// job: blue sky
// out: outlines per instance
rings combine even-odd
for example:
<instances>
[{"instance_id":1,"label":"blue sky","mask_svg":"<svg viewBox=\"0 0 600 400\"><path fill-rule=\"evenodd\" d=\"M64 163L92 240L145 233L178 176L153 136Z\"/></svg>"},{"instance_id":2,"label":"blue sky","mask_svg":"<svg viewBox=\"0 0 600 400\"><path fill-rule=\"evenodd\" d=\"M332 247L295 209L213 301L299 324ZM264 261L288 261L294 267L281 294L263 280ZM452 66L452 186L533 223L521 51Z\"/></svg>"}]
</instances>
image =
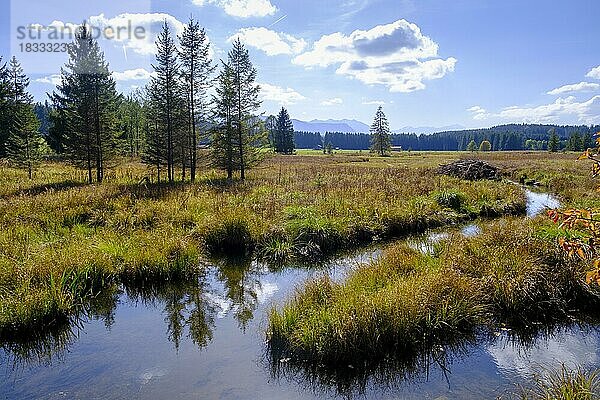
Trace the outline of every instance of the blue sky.
<instances>
[{"instance_id":1,"label":"blue sky","mask_svg":"<svg viewBox=\"0 0 600 400\"><path fill-rule=\"evenodd\" d=\"M224 58L233 37L240 37L247 45L259 73L264 113L274 113L284 104L294 118L306 120L350 118L370 122L378 105L383 105L392 127L462 125L468 127L482 127L511 122L539 122L573 124L600 123L600 23L600 1L586 1L382 0L198 0L52 1L0 0L0 50L4 59L14 54L21 60L32 81L31 90L39 101L52 89L61 65L66 61L66 53L22 53L20 45L44 39L18 39L18 26L74 24L86 20L99 27L143 26L148 34L145 39L99 40L123 92L145 85L152 68L152 43L161 21L166 18L177 32L192 14L207 29L215 59Z\"/></svg>"}]
</instances>

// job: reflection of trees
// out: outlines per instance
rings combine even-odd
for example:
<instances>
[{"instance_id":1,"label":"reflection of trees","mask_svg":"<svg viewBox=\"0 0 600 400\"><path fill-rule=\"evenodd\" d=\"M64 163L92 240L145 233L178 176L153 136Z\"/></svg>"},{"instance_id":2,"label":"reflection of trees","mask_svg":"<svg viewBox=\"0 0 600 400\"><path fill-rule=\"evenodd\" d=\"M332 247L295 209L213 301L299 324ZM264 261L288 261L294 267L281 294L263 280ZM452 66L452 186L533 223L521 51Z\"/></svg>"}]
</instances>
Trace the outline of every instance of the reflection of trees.
<instances>
[{"instance_id":1,"label":"reflection of trees","mask_svg":"<svg viewBox=\"0 0 600 400\"><path fill-rule=\"evenodd\" d=\"M598 332L598 320L573 322L572 320L551 324L530 325L525 329L504 330L500 336L495 329L485 329L472 335L444 338L419 349L406 349L400 354L389 354L384 358L350 360L346 363L333 365L327 364L325 360L308 361L308 356L300 354L291 354L285 347L277 343L270 343L265 354L265 361L273 378L293 381L317 393L350 397L363 394L371 387L386 391L392 390L403 385L428 380L430 368L436 368L449 380L451 376L451 367L454 362L467 356L476 347L486 346L495 343L510 345L516 353L523 353L560 333L572 330L577 331Z\"/></svg>"},{"instance_id":2,"label":"reflection of trees","mask_svg":"<svg viewBox=\"0 0 600 400\"><path fill-rule=\"evenodd\" d=\"M253 316L258 304L258 294L262 289L262 284L260 278L263 272L260 264L250 258L224 258L214 261L218 268L217 275L217 279L222 282L225 288L225 295L232 303L233 314L241 330L245 332L248 322L252 320Z\"/></svg>"},{"instance_id":3,"label":"reflection of trees","mask_svg":"<svg viewBox=\"0 0 600 400\"><path fill-rule=\"evenodd\" d=\"M182 337L187 330L187 335L198 347L203 348L212 340L214 324L214 308L203 296L206 286L203 276L199 279L187 282L170 282L166 284L152 285L141 288L128 288L129 297L141 299L144 303L156 305L164 304L165 321L167 325L167 338L174 343L175 348L179 349Z\"/></svg>"}]
</instances>

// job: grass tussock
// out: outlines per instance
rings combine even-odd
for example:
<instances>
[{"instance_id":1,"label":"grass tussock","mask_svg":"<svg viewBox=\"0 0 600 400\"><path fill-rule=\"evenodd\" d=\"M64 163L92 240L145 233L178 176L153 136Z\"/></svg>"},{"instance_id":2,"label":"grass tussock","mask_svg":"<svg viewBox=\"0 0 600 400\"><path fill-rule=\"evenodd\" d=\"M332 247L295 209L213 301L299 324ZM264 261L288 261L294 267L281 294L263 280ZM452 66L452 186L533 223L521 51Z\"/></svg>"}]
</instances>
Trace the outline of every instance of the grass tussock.
<instances>
[{"instance_id":1,"label":"grass tussock","mask_svg":"<svg viewBox=\"0 0 600 400\"><path fill-rule=\"evenodd\" d=\"M521 388L513 397L523 400L592 400L600 398L600 376L598 371L585 371L580 368L573 370L568 369L564 364L558 370L548 370L533 379L533 385Z\"/></svg>"},{"instance_id":2,"label":"grass tussock","mask_svg":"<svg viewBox=\"0 0 600 400\"><path fill-rule=\"evenodd\" d=\"M584 284L585 266L564 258L554 242L546 237L547 233L539 228L538 222L505 219L489 223L479 236L467 238L457 234L444 241L437 257L425 255L412 250L402 243L393 245L385 251L382 257L353 271L344 283L336 283L324 278L310 282L282 307L270 311L268 337L272 350L297 359L332 364L388 357L446 343L456 336L474 333L478 327L504 325L519 327L538 322L546 322L562 317L576 309L598 307L598 291Z\"/></svg>"},{"instance_id":3,"label":"grass tussock","mask_svg":"<svg viewBox=\"0 0 600 400\"><path fill-rule=\"evenodd\" d=\"M21 171L0 166L0 337L25 329L46 325L65 318L102 288L110 284L141 285L194 275L201 267L201 261L211 254L255 253L269 262L286 263L297 258L316 259L327 253L377 239L469 219L481 215L524 212L525 199L522 192L512 185L496 182L466 183L453 178L436 176L434 172L438 159L408 165L403 157L357 161L352 157L275 157L253 172L246 182L225 183L215 171L207 170L197 184L142 183L150 172L138 163L126 163L108 173L103 185L83 185L85 178L79 171L58 163L47 163L30 182ZM441 201L439 193L447 193Z\"/></svg>"}]
</instances>

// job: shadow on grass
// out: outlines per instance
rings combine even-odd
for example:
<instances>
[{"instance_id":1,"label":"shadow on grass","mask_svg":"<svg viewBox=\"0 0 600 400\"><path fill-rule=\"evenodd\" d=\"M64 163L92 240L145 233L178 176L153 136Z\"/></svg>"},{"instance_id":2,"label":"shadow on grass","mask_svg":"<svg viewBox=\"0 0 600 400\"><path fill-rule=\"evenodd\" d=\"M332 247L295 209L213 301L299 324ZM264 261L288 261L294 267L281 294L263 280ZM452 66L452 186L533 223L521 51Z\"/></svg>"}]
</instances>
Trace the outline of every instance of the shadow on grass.
<instances>
[{"instance_id":1,"label":"shadow on grass","mask_svg":"<svg viewBox=\"0 0 600 400\"><path fill-rule=\"evenodd\" d=\"M49 192L56 192L68 190L73 188L82 187L88 184L82 182L74 181L68 181L37 185L35 185L29 188L25 189L18 190L11 193L0 196L1 199L5 200L9 199L13 197L24 196L35 196Z\"/></svg>"}]
</instances>

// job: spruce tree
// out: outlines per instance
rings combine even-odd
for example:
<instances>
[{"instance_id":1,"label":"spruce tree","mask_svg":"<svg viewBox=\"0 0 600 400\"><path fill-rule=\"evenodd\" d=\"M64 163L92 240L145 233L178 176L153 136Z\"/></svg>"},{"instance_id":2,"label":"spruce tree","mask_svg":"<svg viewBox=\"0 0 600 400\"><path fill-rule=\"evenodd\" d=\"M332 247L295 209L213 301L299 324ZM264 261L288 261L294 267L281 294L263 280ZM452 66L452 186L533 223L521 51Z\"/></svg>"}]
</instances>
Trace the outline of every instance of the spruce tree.
<instances>
[{"instance_id":1,"label":"spruce tree","mask_svg":"<svg viewBox=\"0 0 600 400\"><path fill-rule=\"evenodd\" d=\"M294 139L294 126L286 109L283 106L277 117L274 132L274 148L277 153L286 154L292 154L295 148Z\"/></svg>"},{"instance_id":2,"label":"spruce tree","mask_svg":"<svg viewBox=\"0 0 600 400\"><path fill-rule=\"evenodd\" d=\"M466 148L466 151L473 152L477 149L477 145L475 141L473 140L471 140L468 144Z\"/></svg>"},{"instance_id":3,"label":"spruce tree","mask_svg":"<svg viewBox=\"0 0 600 400\"><path fill-rule=\"evenodd\" d=\"M554 129L552 129L548 143L548 151L551 152L556 152L560 150L560 140Z\"/></svg>"},{"instance_id":4,"label":"spruce tree","mask_svg":"<svg viewBox=\"0 0 600 400\"><path fill-rule=\"evenodd\" d=\"M10 91L8 75L8 70L0 55L0 157L6 156L5 147L5 143L9 134L9 116L10 114L9 109Z\"/></svg>"},{"instance_id":5,"label":"spruce tree","mask_svg":"<svg viewBox=\"0 0 600 400\"><path fill-rule=\"evenodd\" d=\"M391 150L391 144L389 124L381 106L379 106L375 116L374 121L370 129L371 137L371 151L381 156L385 156L389 154Z\"/></svg>"},{"instance_id":6,"label":"spruce tree","mask_svg":"<svg viewBox=\"0 0 600 400\"><path fill-rule=\"evenodd\" d=\"M28 172L29 179L32 179L33 170L38 166L41 161L42 157L47 151L48 146L39 131L40 124L30 104L20 104L17 106L19 118L19 125L11 130L6 146L7 157L12 164L20 168L25 168Z\"/></svg>"},{"instance_id":7,"label":"spruce tree","mask_svg":"<svg viewBox=\"0 0 600 400\"><path fill-rule=\"evenodd\" d=\"M210 43L205 30L191 17L179 39L181 48L179 54L181 61L181 71L185 87L185 91L188 102L189 129L188 134L188 146L190 169L190 181L195 181L197 168L198 128L199 123L207 120L208 106L207 91L213 81L211 76L215 69L210 56Z\"/></svg>"},{"instance_id":8,"label":"spruce tree","mask_svg":"<svg viewBox=\"0 0 600 400\"><path fill-rule=\"evenodd\" d=\"M78 28L73 43L68 46L69 61L61 71L61 82L51 97L56 114L53 119L64 129L64 141L65 151L74 164L87 169L89 183L93 182L93 170L95 173L97 182L102 182L108 163L116 155L118 148L117 114L121 96L116 91L116 85L103 54L97 42L93 39L91 30L84 24Z\"/></svg>"},{"instance_id":9,"label":"spruce tree","mask_svg":"<svg viewBox=\"0 0 600 400\"><path fill-rule=\"evenodd\" d=\"M170 27L165 19L161 32L157 38L156 44L157 48L156 63L152 65L155 72L148 87L149 100L152 105L154 120L152 134L158 137L150 138L151 146L161 145L165 147L152 149L153 154L152 163L158 163L159 170L163 157L166 164L168 181L173 183L176 152L180 146L176 143L180 138L177 131L181 126L181 112L186 106L181 83L179 79L180 75L178 56L178 52L171 34Z\"/></svg>"},{"instance_id":10,"label":"spruce tree","mask_svg":"<svg viewBox=\"0 0 600 400\"><path fill-rule=\"evenodd\" d=\"M39 132L40 123L34 111L33 98L27 91L29 80L17 59L13 57L10 62L7 74L8 90L9 95L7 111L8 113L6 120L8 132L8 136L5 145L5 152L7 157L11 163L20 168L27 168L30 180L32 176L33 169L37 166L46 147L45 142Z\"/></svg>"},{"instance_id":11,"label":"spruce tree","mask_svg":"<svg viewBox=\"0 0 600 400\"><path fill-rule=\"evenodd\" d=\"M213 98L214 109L212 134L211 141L211 157L213 166L226 171L228 180L233 179L233 172L236 167L236 153L234 137L236 133L234 129L234 118L236 95L235 97L234 78L234 72L231 65L222 61L222 68L217 79L217 84Z\"/></svg>"},{"instance_id":12,"label":"spruce tree","mask_svg":"<svg viewBox=\"0 0 600 400\"><path fill-rule=\"evenodd\" d=\"M254 136L255 133L262 135L259 122L254 114L261 104L259 97L260 88L256 83L256 79L257 73L251 62L248 51L238 37L234 42L232 50L228 53L228 64L232 71L234 96L233 123L236 133L234 139L237 152L237 162L240 173L240 179L245 180L245 170L258 159L257 147L260 146L260 138Z\"/></svg>"}]
</instances>

